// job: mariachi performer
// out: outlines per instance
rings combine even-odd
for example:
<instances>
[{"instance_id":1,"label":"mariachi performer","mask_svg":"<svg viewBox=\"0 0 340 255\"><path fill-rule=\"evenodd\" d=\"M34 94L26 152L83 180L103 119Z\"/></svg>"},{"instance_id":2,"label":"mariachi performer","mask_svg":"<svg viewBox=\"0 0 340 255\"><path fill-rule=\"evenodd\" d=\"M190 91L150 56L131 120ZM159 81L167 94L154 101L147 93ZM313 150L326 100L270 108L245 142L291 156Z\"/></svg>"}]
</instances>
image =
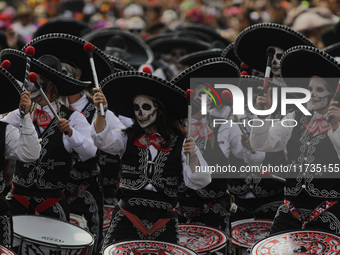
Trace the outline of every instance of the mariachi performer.
<instances>
[{"instance_id":1,"label":"mariachi performer","mask_svg":"<svg viewBox=\"0 0 340 255\"><path fill-rule=\"evenodd\" d=\"M230 125L230 119L233 118L230 107L224 101L222 105L214 107L211 99L207 101L211 108L206 115L201 114L200 109L193 111L192 123L190 129L192 135L205 160L206 160L209 166L227 166L231 165L231 159L236 158L244 164L259 164L263 159L263 153L256 153L252 154L250 150L241 144L242 133L237 125ZM232 176L227 173L213 176L212 182L202 189L194 190L186 187L181 190L179 199L181 216L182 223L196 223L218 228L224 231L230 236L230 211L232 204L230 195L227 191L229 181ZM194 89L196 95L193 99L200 100L202 94L205 94L207 90L213 93L213 83L219 78L219 83L236 84L237 86L240 75L240 71L236 64L229 60L224 58L210 58L197 63L190 67L173 79L172 82L183 89ZM212 124L214 119L227 119L228 123L217 125ZM201 78L211 78L210 82ZM197 78L193 82L192 78ZM220 88L216 90L222 92Z\"/></svg>"},{"instance_id":2,"label":"mariachi performer","mask_svg":"<svg viewBox=\"0 0 340 255\"><path fill-rule=\"evenodd\" d=\"M106 162L102 159L106 154L98 151L96 156L83 162L77 153L73 151L72 162L72 169L65 193L70 209L71 213L83 216L87 223L87 227L93 235L95 240L94 250L96 245L102 238L104 208L103 195L101 184L101 180L104 176L100 169ZM41 36L34 39L25 46L25 48L32 46L35 48L35 56L38 57L43 55L49 53L61 60L63 73L75 79L85 81L92 81L93 77L91 68L89 58L84 50L84 45L88 42L80 38L72 35L54 33ZM90 89L86 89L75 94L60 97L59 102L64 105L74 110L81 112L86 118L89 124L91 124L97 113L91 98ZM95 47L92 52L97 69L96 73L99 80L103 79L114 71L114 65L106 55ZM109 118L122 128L124 127L112 112L107 112L113 117ZM119 164L107 164L111 166L111 172L118 172ZM114 160L115 158L108 156Z\"/></svg>"},{"instance_id":3,"label":"mariachi performer","mask_svg":"<svg viewBox=\"0 0 340 255\"><path fill-rule=\"evenodd\" d=\"M211 180L210 173L206 172L195 171L196 166L207 165L199 151L195 151L195 144L192 138L186 138L180 126L175 120L184 119L187 113L187 100L182 90L166 81L147 73L135 72L122 72L110 76L102 82L103 93L98 93L98 89L94 89L94 103L98 109L101 104L106 105L115 112L135 119L134 125L126 130L120 130L113 126L110 126L105 117L98 115L93 124L92 137L99 148L107 152L120 155L122 162L122 167L119 185L119 206L114 210L110 226L104 240L102 252L110 243L125 240L152 240L178 243L177 218L175 208L177 201L177 189L183 178L186 185L194 189L201 188L208 184ZM186 164L186 157L189 157L189 165ZM108 96L105 99L104 93ZM120 91L119 95L115 91Z\"/></svg>"},{"instance_id":4,"label":"mariachi performer","mask_svg":"<svg viewBox=\"0 0 340 255\"><path fill-rule=\"evenodd\" d=\"M72 95L81 91L87 87L88 83L77 80L62 74L62 69L60 61L56 57L46 54L41 56L37 59L31 57L30 70L38 74L38 81L34 84L29 82L27 88L31 93L31 100L36 104L32 109L32 119L37 130L42 149L39 159L29 164L18 161L16 167L12 182L13 186L7 198L13 215L24 214L40 214L56 218L65 221L69 221L69 208L65 196L64 191L70 175L72 159L72 152L75 151L79 154L80 158L84 161L95 156L97 149L90 138L90 125L82 114L76 111L70 109L60 104L58 100L59 95ZM11 64L10 70L18 80L23 80L23 74L25 71L26 61L26 57L23 52L15 50L3 50L1 53L1 60L9 60ZM10 123L18 121L18 112L12 112L5 117Z\"/></svg>"},{"instance_id":5,"label":"mariachi performer","mask_svg":"<svg viewBox=\"0 0 340 255\"><path fill-rule=\"evenodd\" d=\"M4 169L5 161L7 159L19 160L23 162L31 162L39 158L40 150L41 148L36 131L30 118L29 111L31 103L30 97L30 93L26 91L24 92L13 76L3 68L0 68L0 79L2 88L6 91L6 97L2 98L0 108L3 113L6 113L11 111L19 106L21 110L23 105L25 108L24 114L19 123L19 126L14 126L2 120L0 123L1 143L1 161L0 159L1 168ZM0 240L0 245L1 245L10 249L13 241L13 228L11 215L8 204L5 199L4 188L5 188L4 171L1 169L0 177Z\"/></svg>"},{"instance_id":6,"label":"mariachi performer","mask_svg":"<svg viewBox=\"0 0 340 255\"><path fill-rule=\"evenodd\" d=\"M281 60L281 73L287 85L293 87L300 87L310 90L311 97L308 103L312 115L298 110L287 114L282 121L286 120L286 125L282 126L280 122L275 122L273 126L264 120L264 126L252 128L250 140L253 148L262 151L277 151L287 148L288 162L298 170L289 173L285 186L284 197L284 203L278 210L271 229L271 233L277 233L281 231L308 229L315 229L338 234L340 233L339 208L340 187L339 179L331 173L339 163L340 148L339 131L340 109L337 104L339 100L332 100L338 84L340 75L340 69L333 57L315 47L297 46L286 51ZM257 97L256 106L266 109L271 106L271 88L265 94ZM265 119L269 117L263 115L258 117ZM318 166L322 168L322 174L319 169L314 169Z\"/></svg>"}]
</instances>

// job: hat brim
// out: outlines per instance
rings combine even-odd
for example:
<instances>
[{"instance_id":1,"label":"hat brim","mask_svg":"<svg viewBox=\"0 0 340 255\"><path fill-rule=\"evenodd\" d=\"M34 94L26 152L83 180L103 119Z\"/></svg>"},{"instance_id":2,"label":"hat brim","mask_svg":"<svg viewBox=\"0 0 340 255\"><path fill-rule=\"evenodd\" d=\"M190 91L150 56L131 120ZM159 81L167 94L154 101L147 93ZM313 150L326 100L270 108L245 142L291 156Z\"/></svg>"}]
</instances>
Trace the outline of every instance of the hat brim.
<instances>
[{"instance_id":1,"label":"hat brim","mask_svg":"<svg viewBox=\"0 0 340 255\"><path fill-rule=\"evenodd\" d=\"M138 95L144 95L152 97L156 99L163 104L167 113L175 119L183 119L187 117L187 107L188 103L184 91L168 82L150 74L136 71L128 71L124 72L121 72L111 75L101 82L102 90L107 99L109 109L116 113L127 117L134 118L133 99Z\"/></svg>"},{"instance_id":2,"label":"hat brim","mask_svg":"<svg viewBox=\"0 0 340 255\"><path fill-rule=\"evenodd\" d=\"M79 80L86 81L93 81L93 75L88 55L84 50L84 45L88 42L84 39L68 34L54 33L40 36L34 39L24 46L23 51L29 46L33 46L35 49L35 53L34 57L37 59L41 56L46 54L50 54L58 58L62 62L67 62L75 64L83 72ZM115 65L104 52L94 46L93 59L95 64L97 77L99 82L114 72Z\"/></svg>"},{"instance_id":3,"label":"hat brim","mask_svg":"<svg viewBox=\"0 0 340 255\"><path fill-rule=\"evenodd\" d=\"M0 113L5 113L9 112L18 108L20 99L20 95L23 91L21 87L13 76L7 71L4 68L0 67L0 81L3 92L3 96L1 100L0 101Z\"/></svg>"},{"instance_id":4,"label":"hat brim","mask_svg":"<svg viewBox=\"0 0 340 255\"><path fill-rule=\"evenodd\" d=\"M48 79L56 85L60 94L66 96L73 95L78 93L87 88L92 82L86 82L74 79L70 77L65 75L58 71L42 63L35 58L31 58L30 68L30 72L34 72ZM12 49L6 49L0 52L1 63L5 60L9 60L11 64L8 71L18 80L23 82L25 77L26 63L26 55L24 52Z\"/></svg>"},{"instance_id":5,"label":"hat brim","mask_svg":"<svg viewBox=\"0 0 340 255\"><path fill-rule=\"evenodd\" d=\"M338 43L335 43L324 48L323 47L323 51L324 51L330 55L334 57L340 57L340 42L336 42Z\"/></svg>"},{"instance_id":6,"label":"hat brim","mask_svg":"<svg viewBox=\"0 0 340 255\"><path fill-rule=\"evenodd\" d=\"M161 37L163 38L156 39L150 42L149 45L153 52L162 53L167 53L171 51L171 49L176 48L185 48L188 52L189 53L206 50L209 48L209 44L207 42L201 41L200 40L187 37Z\"/></svg>"},{"instance_id":7,"label":"hat brim","mask_svg":"<svg viewBox=\"0 0 340 255\"><path fill-rule=\"evenodd\" d=\"M178 62L179 63L183 65L190 66L195 64L199 62L207 59L212 58L220 57L223 50L219 49L210 49L212 50L201 51L188 54L179 59Z\"/></svg>"},{"instance_id":8,"label":"hat brim","mask_svg":"<svg viewBox=\"0 0 340 255\"><path fill-rule=\"evenodd\" d=\"M285 51L294 46L303 45L313 46L316 47L312 42L300 33L294 30L289 27L283 25L272 23L263 23L259 24L256 24L249 27L240 32L236 39L234 44L236 56L243 62L249 66L250 68L255 69L265 74L267 59L266 54L267 48L271 46L280 48Z\"/></svg>"},{"instance_id":9,"label":"hat brim","mask_svg":"<svg viewBox=\"0 0 340 255\"><path fill-rule=\"evenodd\" d=\"M137 70L134 67L121 59L117 57L111 56L109 56L110 60L114 63L115 68L115 72L128 71L132 71Z\"/></svg>"},{"instance_id":10,"label":"hat brim","mask_svg":"<svg viewBox=\"0 0 340 255\"><path fill-rule=\"evenodd\" d=\"M190 88L190 78L237 78L240 76L240 71L236 64L230 60L223 58L220 57L216 58L212 58L201 61L189 67L182 72L170 81L185 91Z\"/></svg>"},{"instance_id":11,"label":"hat brim","mask_svg":"<svg viewBox=\"0 0 340 255\"><path fill-rule=\"evenodd\" d=\"M38 27L33 36L33 38L35 38L46 34L55 33L60 33L69 34L80 37L86 32L84 31L88 32L92 30L88 23L85 22L80 20L63 16L56 16L58 17L53 17L40 26Z\"/></svg>"},{"instance_id":12,"label":"hat brim","mask_svg":"<svg viewBox=\"0 0 340 255\"><path fill-rule=\"evenodd\" d=\"M100 49L105 52L105 48L107 43L112 36L118 36L122 37L126 44L126 48L127 54L119 58L131 65L135 68L137 68L143 64L147 64L152 62L154 58L153 53L151 49L142 39L135 35L131 33L115 28L103 28L101 29L97 29L89 33L84 35L82 38L94 44Z\"/></svg>"},{"instance_id":13,"label":"hat brim","mask_svg":"<svg viewBox=\"0 0 340 255\"><path fill-rule=\"evenodd\" d=\"M329 85L336 88L338 84L340 75L340 67L336 60L330 55L324 51L318 49L318 48L306 46L295 46L285 51L283 55L280 63L281 73L283 78L288 86L292 86L292 82L295 87L299 87L308 88L309 78L315 75L323 78L328 80ZM296 79L298 78L304 78L302 79Z\"/></svg>"}]
</instances>

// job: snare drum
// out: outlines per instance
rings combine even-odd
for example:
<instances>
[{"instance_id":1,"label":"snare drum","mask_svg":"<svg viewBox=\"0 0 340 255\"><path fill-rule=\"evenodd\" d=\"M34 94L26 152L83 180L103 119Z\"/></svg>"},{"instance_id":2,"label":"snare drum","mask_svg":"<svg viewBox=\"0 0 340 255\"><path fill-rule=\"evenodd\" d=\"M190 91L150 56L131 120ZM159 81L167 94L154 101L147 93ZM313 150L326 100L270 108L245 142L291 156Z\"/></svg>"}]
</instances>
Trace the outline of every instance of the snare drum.
<instances>
[{"instance_id":1,"label":"snare drum","mask_svg":"<svg viewBox=\"0 0 340 255\"><path fill-rule=\"evenodd\" d=\"M84 217L77 214L70 213L70 223L71 223L84 229L88 230L87 222L85 218Z\"/></svg>"},{"instance_id":2,"label":"snare drum","mask_svg":"<svg viewBox=\"0 0 340 255\"><path fill-rule=\"evenodd\" d=\"M231 223L231 227L232 243L235 247L237 251L236 253L240 255L243 254L248 254L252 246L257 242L265 238L269 235L271 226L274 220L258 219L247 219L243 220L236 221Z\"/></svg>"},{"instance_id":3,"label":"snare drum","mask_svg":"<svg viewBox=\"0 0 340 255\"><path fill-rule=\"evenodd\" d=\"M9 249L5 247L0 245L0 254L3 255L15 255L15 253Z\"/></svg>"},{"instance_id":4,"label":"snare drum","mask_svg":"<svg viewBox=\"0 0 340 255\"><path fill-rule=\"evenodd\" d=\"M187 247L193 250L198 254L203 254L217 251L225 247L227 243L228 239L227 234L219 229L203 225L189 224L178 224L179 236L179 244L183 246Z\"/></svg>"},{"instance_id":5,"label":"snare drum","mask_svg":"<svg viewBox=\"0 0 340 255\"><path fill-rule=\"evenodd\" d=\"M13 216L13 224L14 232L13 249L19 254L31 255L44 254L57 254L61 255L72 254L90 255L92 251L94 240L92 235L87 231L70 223L59 220L53 218L33 215L20 215L16 216Z\"/></svg>"},{"instance_id":6,"label":"snare drum","mask_svg":"<svg viewBox=\"0 0 340 255\"><path fill-rule=\"evenodd\" d=\"M287 233L278 234L268 237L256 243L251 250L251 254L256 255L280 255L303 254L310 254L331 255L340 254L340 237L336 235L320 231L314 231L312 230L308 231L300 230L302 231L285 232Z\"/></svg>"},{"instance_id":7,"label":"snare drum","mask_svg":"<svg viewBox=\"0 0 340 255\"><path fill-rule=\"evenodd\" d=\"M197 253L188 248L178 245L165 242L141 240L135 241L129 241L113 244L107 247L104 251L104 255L126 254L126 255L130 254L151 255L159 254L170 255L197 255Z\"/></svg>"}]
</instances>

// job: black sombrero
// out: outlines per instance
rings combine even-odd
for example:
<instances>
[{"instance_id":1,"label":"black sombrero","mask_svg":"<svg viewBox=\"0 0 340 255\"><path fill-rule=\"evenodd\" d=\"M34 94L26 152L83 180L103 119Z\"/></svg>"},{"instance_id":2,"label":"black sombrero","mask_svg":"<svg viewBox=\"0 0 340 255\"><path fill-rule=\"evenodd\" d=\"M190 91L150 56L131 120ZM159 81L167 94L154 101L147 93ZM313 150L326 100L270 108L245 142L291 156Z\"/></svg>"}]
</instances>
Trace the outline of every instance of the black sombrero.
<instances>
[{"instance_id":1,"label":"black sombrero","mask_svg":"<svg viewBox=\"0 0 340 255\"><path fill-rule=\"evenodd\" d=\"M133 67L133 66L128 63L117 57L111 56L109 56L110 60L114 63L115 68L115 72L126 71L134 71L137 69Z\"/></svg>"},{"instance_id":2,"label":"black sombrero","mask_svg":"<svg viewBox=\"0 0 340 255\"><path fill-rule=\"evenodd\" d=\"M69 17L62 16L59 16L48 19L45 23L38 27L34 34L33 33L33 38L44 35L54 33L58 33L69 34L80 37L85 33L87 33L92 30L89 24L84 21Z\"/></svg>"},{"instance_id":3,"label":"black sombrero","mask_svg":"<svg viewBox=\"0 0 340 255\"><path fill-rule=\"evenodd\" d=\"M220 57L223 51L222 49L214 48L213 49L209 49L204 51L200 51L188 54L179 59L178 62L179 63L186 66L190 66L195 64L206 59Z\"/></svg>"},{"instance_id":4,"label":"black sombrero","mask_svg":"<svg viewBox=\"0 0 340 255\"><path fill-rule=\"evenodd\" d=\"M187 32L188 33L193 32L205 34L205 37L210 39L204 39L203 35L202 37L202 41L203 40L210 43L215 41L219 41L223 43L225 48L226 47L232 42L226 38L225 38L219 34L217 30L214 27L207 25L195 23L188 23L177 27L176 30L182 30Z\"/></svg>"},{"instance_id":5,"label":"black sombrero","mask_svg":"<svg viewBox=\"0 0 340 255\"><path fill-rule=\"evenodd\" d=\"M45 54L50 54L58 58L62 62L66 62L74 65L79 68L82 72L80 79L83 81L93 81L92 69L91 68L89 58L87 54L84 50L84 45L88 42L83 39L69 34L54 33L40 36L34 39L24 46L22 50L24 51L29 46L33 46L35 49L35 54L34 56L36 59ZM104 52L94 46L93 57L96 69L97 76L99 82L114 72L115 65Z\"/></svg>"},{"instance_id":6,"label":"black sombrero","mask_svg":"<svg viewBox=\"0 0 340 255\"><path fill-rule=\"evenodd\" d=\"M4 68L0 67L0 78L1 86L3 90L3 97L0 101L0 111L1 113L5 113L9 112L18 108L20 99L20 95L23 91L23 90L14 77L7 71Z\"/></svg>"},{"instance_id":7,"label":"black sombrero","mask_svg":"<svg viewBox=\"0 0 340 255\"><path fill-rule=\"evenodd\" d=\"M300 33L294 30L289 27L283 25L272 23L259 23L261 24L256 24L249 27L240 32L236 39L234 43L235 51L237 57L246 64L252 68L257 70L265 74L266 64L267 60L266 55L267 48L271 46L275 46L280 48L284 50L284 51L294 46L302 45L315 46L312 42Z\"/></svg>"},{"instance_id":8,"label":"black sombrero","mask_svg":"<svg viewBox=\"0 0 340 255\"><path fill-rule=\"evenodd\" d=\"M148 43L148 44L154 53L167 53L171 51L171 49L176 48L185 48L189 54L190 53L206 50L208 49L210 45L206 42L180 33L174 33L172 36L168 37L169 36L162 37L155 39Z\"/></svg>"},{"instance_id":9,"label":"black sombrero","mask_svg":"<svg viewBox=\"0 0 340 255\"><path fill-rule=\"evenodd\" d=\"M241 63L241 61L237 56L234 49L235 49L234 44L234 42L233 42L227 46L223 51L221 54L221 57L229 59L232 61L240 67Z\"/></svg>"},{"instance_id":10,"label":"black sombrero","mask_svg":"<svg viewBox=\"0 0 340 255\"><path fill-rule=\"evenodd\" d=\"M315 75L327 79L328 83L335 89L338 85L340 74L340 67L336 60L330 55L324 51L314 47L306 46L295 46L285 51L283 55L281 60L280 65L282 76L288 86L292 86L299 87L307 88L309 83L309 78ZM303 79L295 79L297 78L305 78Z\"/></svg>"},{"instance_id":11,"label":"black sombrero","mask_svg":"<svg viewBox=\"0 0 340 255\"><path fill-rule=\"evenodd\" d=\"M328 46L322 49L324 51L333 57L340 57L340 41L336 43Z\"/></svg>"},{"instance_id":12,"label":"black sombrero","mask_svg":"<svg viewBox=\"0 0 340 255\"><path fill-rule=\"evenodd\" d=\"M240 75L240 71L236 64L229 60L225 58L217 57L219 58L212 58L201 61L189 67L183 71L170 81L185 91L190 88L190 78L238 78Z\"/></svg>"},{"instance_id":13,"label":"black sombrero","mask_svg":"<svg viewBox=\"0 0 340 255\"><path fill-rule=\"evenodd\" d=\"M92 83L78 80L72 78L63 74L61 68L55 69L48 65L47 61L43 63L37 59L31 57L31 63L30 72L34 72L48 79L54 83L58 88L59 93L64 96L73 95L80 92L88 87ZM1 63L5 60L9 60L11 64L8 71L18 80L23 82L25 74L26 66L26 54L22 51L11 49L6 49L0 52ZM50 58L52 59L51 63L53 63L55 57L53 56ZM58 64L53 66L59 66Z\"/></svg>"},{"instance_id":14,"label":"black sombrero","mask_svg":"<svg viewBox=\"0 0 340 255\"><path fill-rule=\"evenodd\" d=\"M115 28L101 28L84 35L82 38L92 43L100 49L110 56L114 56L119 58L126 62L135 68L137 68L143 64L150 64L153 60L154 56L152 51L148 45L139 37L129 32L123 31L119 29Z\"/></svg>"},{"instance_id":15,"label":"black sombrero","mask_svg":"<svg viewBox=\"0 0 340 255\"><path fill-rule=\"evenodd\" d=\"M187 117L187 100L185 96L185 92L176 86L165 80L147 73L134 71L128 71L124 72L120 72L109 76L104 80L100 84L108 102L109 109L118 114L132 118L134 118L133 101L134 97L138 95L146 95L154 98L161 102L164 106L166 111L175 119L183 119Z\"/></svg>"}]
</instances>

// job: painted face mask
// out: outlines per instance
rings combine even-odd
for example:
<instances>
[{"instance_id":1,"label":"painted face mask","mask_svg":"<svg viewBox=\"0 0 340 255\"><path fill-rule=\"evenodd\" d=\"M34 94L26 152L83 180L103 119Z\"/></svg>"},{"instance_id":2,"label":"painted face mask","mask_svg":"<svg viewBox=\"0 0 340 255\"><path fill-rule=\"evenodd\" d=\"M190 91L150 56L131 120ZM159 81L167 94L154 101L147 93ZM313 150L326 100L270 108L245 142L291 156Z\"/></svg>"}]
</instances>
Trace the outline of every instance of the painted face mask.
<instances>
[{"instance_id":1,"label":"painted face mask","mask_svg":"<svg viewBox=\"0 0 340 255\"><path fill-rule=\"evenodd\" d=\"M317 110L321 110L328 106L332 94L328 91L325 81L322 78L318 77L312 77L309 84L308 88L311 93L310 105L312 110L317 111Z\"/></svg>"},{"instance_id":2,"label":"painted face mask","mask_svg":"<svg viewBox=\"0 0 340 255\"><path fill-rule=\"evenodd\" d=\"M136 96L133 103L134 108L134 112L138 123L143 128L149 127L151 125L156 121L157 115L158 106L154 104L154 102L149 98L151 97L140 95L142 96Z\"/></svg>"},{"instance_id":3,"label":"painted face mask","mask_svg":"<svg viewBox=\"0 0 340 255\"><path fill-rule=\"evenodd\" d=\"M274 53L273 58L271 64L271 72L272 72L274 77L279 77L281 76L280 65L281 58L283 54L283 49L276 47L274 47L275 51L275 55Z\"/></svg>"},{"instance_id":4,"label":"painted face mask","mask_svg":"<svg viewBox=\"0 0 340 255\"><path fill-rule=\"evenodd\" d=\"M194 88L195 92L195 95L193 99L198 100L196 101L201 102L202 96L202 94L206 94L206 99L207 111L209 111L212 107L213 100L211 96L205 91L207 91L211 93L213 92L210 89L203 85L199 85Z\"/></svg>"},{"instance_id":5,"label":"painted face mask","mask_svg":"<svg viewBox=\"0 0 340 255\"><path fill-rule=\"evenodd\" d=\"M26 88L30 93L31 94L30 97L31 99L35 99L36 98L40 95L40 91L35 87L34 83L33 83L29 81Z\"/></svg>"}]
</instances>

